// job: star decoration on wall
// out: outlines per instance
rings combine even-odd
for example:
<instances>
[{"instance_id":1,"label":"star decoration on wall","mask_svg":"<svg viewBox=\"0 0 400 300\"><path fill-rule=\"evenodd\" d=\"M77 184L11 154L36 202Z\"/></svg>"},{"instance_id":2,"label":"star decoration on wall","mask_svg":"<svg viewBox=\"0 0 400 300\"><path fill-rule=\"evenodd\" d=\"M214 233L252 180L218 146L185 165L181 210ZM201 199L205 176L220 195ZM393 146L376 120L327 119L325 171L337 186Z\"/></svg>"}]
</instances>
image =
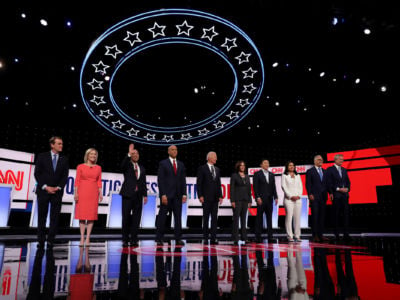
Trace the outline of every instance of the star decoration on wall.
<instances>
[{"instance_id":1,"label":"star decoration on wall","mask_svg":"<svg viewBox=\"0 0 400 300\"><path fill-rule=\"evenodd\" d=\"M185 35L190 36L190 30L191 30L195 27L188 24L186 20L180 25L176 25L176 27L178 30L177 36L178 35Z\"/></svg>"},{"instance_id":2,"label":"star decoration on wall","mask_svg":"<svg viewBox=\"0 0 400 300\"><path fill-rule=\"evenodd\" d=\"M113 124L113 128L121 129L124 125L125 126L124 122L123 124L120 120L117 120L119 121L111 122Z\"/></svg>"},{"instance_id":3,"label":"star decoration on wall","mask_svg":"<svg viewBox=\"0 0 400 300\"><path fill-rule=\"evenodd\" d=\"M220 119L219 121L213 124L214 125L216 129L221 128L223 128L225 123L227 122L222 122Z\"/></svg>"},{"instance_id":4,"label":"star decoration on wall","mask_svg":"<svg viewBox=\"0 0 400 300\"><path fill-rule=\"evenodd\" d=\"M94 79L90 82L86 84L90 85L92 88L92 90L99 89L103 89L102 85L103 83L103 81L98 81L95 79Z\"/></svg>"},{"instance_id":5,"label":"star decoration on wall","mask_svg":"<svg viewBox=\"0 0 400 300\"><path fill-rule=\"evenodd\" d=\"M186 134L181 134L181 139L186 140L190 139L192 137L190 133L184 133Z\"/></svg>"},{"instance_id":6,"label":"star decoration on wall","mask_svg":"<svg viewBox=\"0 0 400 300\"><path fill-rule=\"evenodd\" d=\"M153 37L154 38L158 36L165 36L164 29L165 31L166 27L165 25L161 25L161 26L156 22L155 21L153 27L149 28L148 27L148 31L150 31L152 33Z\"/></svg>"},{"instance_id":7,"label":"star decoration on wall","mask_svg":"<svg viewBox=\"0 0 400 300\"><path fill-rule=\"evenodd\" d=\"M125 132L127 132L129 136L137 136L139 132L139 130L136 130L133 128L130 129Z\"/></svg>"},{"instance_id":8,"label":"star decoration on wall","mask_svg":"<svg viewBox=\"0 0 400 300\"><path fill-rule=\"evenodd\" d=\"M103 104L107 103L103 100L104 98L104 96L98 96L94 95L93 97L94 98L89 101L92 102L96 104L96 106L98 106L102 104Z\"/></svg>"},{"instance_id":9,"label":"star decoration on wall","mask_svg":"<svg viewBox=\"0 0 400 300\"><path fill-rule=\"evenodd\" d=\"M244 85L243 88L244 88L242 92L243 93L248 93L250 94L256 89L258 88L254 87L253 83L252 83L248 85Z\"/></svg>"},{"instance_id":10,"label":"star decoration on wall","mask_svg":"<svg viewBox=\"0 0 400 300\"><path fill-rule=\"evenodd\" d=\"M215 26L213 26L208 29L203 28L203 35L200 37L203 39L207 39L211 42L215 36L219 35L217 34L219 33L215 32Z\"/></svg>"},{"instance_id":11,"label":"star decoration on wall","mask_svg":"<svg viewBox=\"0 0 400 300\"><path fill-rule=\"evenodd\" d=\"M236 38L231 39L225 38L225 42L221 45L221 47L225 47L227 49L228 53L232 48L237 47L236 40Z\"/></svg>"},{"instance_id":12,"label":"star decoration on wall","mask_svg":"<svg viewBox=\"0 0 400 300\"><path fill-rule=\"evenodd\" d=\"M117 57L117 55L123 53L123 52L118 49L116 44L110 47L111 46L105 46L106 50L105 56L106 55L112 56L115 60Z\"/></svg>"},{"instance_id":13,"label":"star decoration on wall","mask_svg":"<svg viewBox=\"0 0 400 300\"><path fill-rule=\"evenodd\" d=\"M92 65L95 69L95 73L99 73L104 74L106 73L106 69L110 67L109 65L105 65L101 60L98 64L92 64Z\"/></svg>"},{"instance_id":14,"label":"star decoration on wall","mask_svg":"<svg viewBox=\"0 0 400 300\"><path fill-rule=\"evenodd\" d=\"M198 130L198 132L200 136L206 135L211 131L205 128L204 128L200 130Z\"/></svg>"},{"instance_id":15,"label":"star decoration on wall","mask_svg":"<svg viewBox=\"0 0 400 300\"><path fill-rule=\"evenodd\" d=\"M173 140L174 140L173 135L163 135L165 136L161 139L167 142L169 142Z\"/></svg>"},{"instance_id":16,"label":"star decoration on wall","mask_svg":"<svg viewBox=\"0 0 400 300\"><path fill-rule=\"evenodd\" d=\"M153 134L147 133L144 137L147 141L151 140L155 140L155 134Z\"/></svg>"},{"instance_id":17,"label":"star decoration on wall","mask_svg":"<svg viewBox=\"0 0 400 300\"><path fill-rule=\"evenodd\" d=\"M256 70L254 70L250 67L248 70L244 71L241 72L244 74L243 80L244 79L249 78L253 78L255 73L259 72Z\"/></svg>"},{"instance_id":18,"label":"star decoration on wall","mask_svg":"<svg viewBox=\"0 0 400 300\"><path fill-rule=\"evenodd\" d=\"M230 113L226 115L226 116L230 118L230 120L237 118L238 118L239 111L238 113L238 111L234 112L235 111L230 111Z\"/></svg>"},{"instance_id":19,"label":"star decoration on wall","mask_svg":"<svg viewBox=\"0 0 400 300\"><path fill-rule=\"evenodd\" d=\"M98 116L103 117L106 119L107 119L111 116L113 116L112 112L111 114L110 112L109 108L108 110L100 110L100 115Z\"/></svg>"},{"instance_id":20,"label":"star decoration on wall","mask_svg":"<svg viewBox=\"0 0 400 300\"><path fill-rule=\"evenodd\" d=\"M135 44L135 43L139 43L143 41L139 38L139 32L133 33L132 33L129 31L127 31L127 38L126 36L123 40L128 42L132 48Z\"/></svg>"},{"instance_id":21,"label":"star decoration on wall","mask_svg":"<svg viewBox=\"0 0 400 300\"><path fill-rule=\"evenodd\" d=\"M249 101L249 99L247 98L245 99L241 99L240 98L239 103L235 104L237 105L242 107L242 108L250 104Z\"/></svg>"},{"instance_id":22,"label":"star decoration on wall","mask_svg":"<svg viewBox=\"0 0 400 300\"><path fill-rule=\"evenodd\" d=\"M242 51L239 56L236 56L235 59L237 59L239 61L239 65L246 62L248 63L249 62L249 58L251 55L251 53L247 53L247 54Z\"/></svg>"}]
</instances>

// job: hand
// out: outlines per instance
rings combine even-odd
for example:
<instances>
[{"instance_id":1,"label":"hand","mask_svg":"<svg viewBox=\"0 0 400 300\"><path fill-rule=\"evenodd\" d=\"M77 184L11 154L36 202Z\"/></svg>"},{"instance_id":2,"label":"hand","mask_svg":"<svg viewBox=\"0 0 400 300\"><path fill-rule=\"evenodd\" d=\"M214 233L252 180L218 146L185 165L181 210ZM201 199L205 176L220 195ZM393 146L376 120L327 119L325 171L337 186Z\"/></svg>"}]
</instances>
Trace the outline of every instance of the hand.
<instances>
[{"instance_id":1,"label":"hand","mask_svg":"<svg viewBox=\"0 0 400 300\"><path fill-rule=\"evenodd\" d=\"M314 199L314 195L310 194L312 195L309 195L309 200L313 201Z\"/></svg>"},{"instance_id":2,"label":"hand","mask_svg":"<svg viewBox=\"0 0 400 300\"><path fill-rule=\"evenodd\" d=\"M77 203L78 201L78 194L75 194L74 197L75 202Z\"/></svg>"},{"instance_id":3,"label":"hand","mask_svg":"<svg viewBox=\"0 0 400 300\"><path fill-rule=\"evenodd\" d=\"M186 203L187 199L187 196L185 195L183 196L182 197L182 203Z\"/></svg>"},{"instance_id":4,"label":"hand","mask_svg":"<svg viewBox=\"0 0 400 300\"><path fill-rule=\"evenodd\" d=\"M348 188L340 188L339 191L343 193L347 193L348 192Z\"/></svg>"},{"instance_id":5,"label":"hand","mask_svg":"<svg viewBox=\"0 0 400 300\"><path fill-rule=\"evenodd\" d=\"M134 149L134 145L132 142L129 146L129 150L128 154L131 155L133 154Z\"/></svg>"},{"instance_id":6,"label":"hand","mask_svg":"<svg viewBox=\"0 0 400 300\"><path fill-rule=\"evenodd\" d=\"M297 196L293 196L289 198L291 199L290 200L294 202L295 201L297 200Z\"/></svg>"},{"instance_id":7,"label":"hand","mask_svg":"<svg viewBox=\"0 0 400 300\"><path fill-rule=\"evenodd\" d=\"M221 205L223 201L223 198L219 198L219 205Z\"/></svg>"},{"instance_id":8,"label":"hand","mask_svg":"<svg viewBox=\"0 0 400 300\"><path fill-rule=\"evenodd\" d=\"M166 195L164 195L161 197L161 201L163 205L168 205L168 200Z\"/></svg>"},{"instance_id":9,"label":"hand","mask_svg":"<svg viewBox=\"0 0 400 300\"><path fill-rule=\"evenodd\" d=\"M262 205L262 199L261 198L257 198L257 203L258 205Z\"/></svg>"},{"instance_id":10,"label":"hand","mask_svg":"<svg viewBox=\"0 0 400 300\"><path fill-rule=\"evenodd\" d=\"M204 203L204 197L202 196L200 197L199 198L200 203Z\"/></svg>"},{"instance_id":11,"label":"hand","mask_svg":"<svg viewBox=\"0 0 400 300\"><path fill-rule=\"evenodd\" d=\"M58 189L54 187L50 187L48 186L44 189L50 194L55 194L55 193Z\"/></svg>"},{"instance_id":12,"label":"hand","mask_svg":"<svg viewBox=\"0 0 400 300\"><path fill-rule=\"evenodd\" d=\"M275 199L275 205L278 205L278 199Z\"/></svg>"},{"instance_id":13,"label":"hand","mask_svg":"<svg viewBox=\"0 0 400 300\"><path fill-rule=\"evenodd\" d=\"M248 203L248 208L251 208L252 204L250 203Z\"/></svg>"},{"instance_id":14,"label":"hand","mask_svg":"<svg viewBox=\"0 0 400 300\"><path fill-rule=\"evenodd\" d=\"M145 197L143 197L143 201L144 205L147 204L148 199L145 195Z\"/></svg>"},{"instance_id":15,"label":"hand","mask_svg":"<svg viewBox=\"0 0 400 300\"><path fill-rule=\"evenodd\" d=\"M103 196L101 192L99 195L99 202L102 202L103 200Z\"/></svg>"},{"instance_id":16,"label":"hand","mask_svg":"<svg viewBox=\"0 0 400 300\"><path fill-rule=\"evenodd\" d=\"M334 197L333 198L333 194L329 194L330 200L333 201Z\"/></svg>"},{"instance_id":17,"label":"hand","mask_svg":"<svg viewBox=\"0 0 400 300\"><path fill-rule=\"evenodd\" d=\"M231 202L232 207L235 208L236 204L235 206L235 202Z\"/></svg>"}]
</instances>

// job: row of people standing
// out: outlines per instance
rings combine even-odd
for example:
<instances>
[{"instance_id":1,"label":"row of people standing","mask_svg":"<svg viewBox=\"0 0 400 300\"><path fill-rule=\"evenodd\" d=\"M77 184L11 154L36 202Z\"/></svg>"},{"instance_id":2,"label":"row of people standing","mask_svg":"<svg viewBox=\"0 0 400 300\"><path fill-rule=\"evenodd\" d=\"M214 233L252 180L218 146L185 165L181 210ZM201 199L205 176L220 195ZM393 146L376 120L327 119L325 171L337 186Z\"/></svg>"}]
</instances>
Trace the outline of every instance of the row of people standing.
<instances>
[{"instance_id":1,"label":"row of people standing","mask_svg":"<svg viewBox=\"0 0 400 300\"><path fill-rule=\"evenodd\" d=\"M314 157L314 167L307 171L306 184L312 211L313 241L323 241L323 226L328 191L333 202L335 217L335 233L337 238L339 233L338 229L341 210L344 214L344 235L348 240L348 195L350 183L346 170L342 167L343 155L336 155L335 164L327 170L322 169L322 156ZM50 142L51 151L39 154L36 160L35 177L37 182L38 208L38 246L43 247L45 240L45 226L49 204L51 203L50 216L50 227L47 241L48 247L52 247L57 229L63 192L68 176L68 159L61 155L64 141L59 137L51 137ZM173 213L175 238L178 245L183 245L181 220L182 204L187 201L186 188L186 170L183 162L177 160L178 148L172 144L168 149L169 157L159 163L157 178L160 198L160 207L156 224L156 241L159 246L163 244L167 213ZM122 235L124 246L138 246L138 236L143 204L147 204L146 172L144 167L139 164L139 151L131 144L127 155L120 166L124 176L124 180L120 193L122 197ZM75 207L75 218L79 220L81 237L80 246L89 245L93 223L97 218L98 202L102 201L101 184L101 167L97 164L98 152L93 147L85 152L84 163L77 167L74 193ZM222 203L221 170L215 166L218 155L214 152L209 152L206 157L207 163L198 168L197 181L198 196L203 208L203 237L206 242L209 238L212 244L218 243L216 235L217 229L218 207ZM268 171L270 162L264 158L261 163L261 170L254 174L253 183L255 199L257 204L257 212L255 229L256 241L262 241L263 217L266 214L268 239L273 239L272 222L273 205L278 203L274 174ZM239 240L239 220L241 225L241 239L248 242L246 225L247 213L252 201L250 178L246 173L246 166L243 160L235 164L236 172L232 174L230 182L233 215L232 238L236 244ZM289 161L286 165L282 180L282 189L285 195L284 204L286 211L286 230L289 242L300 241L300 227L301 197L303 193L303 185L294 163ZM291 227L294 220L294 235ZM211 217L211 231L208 225Z\"/></svg>"}]
</instances>

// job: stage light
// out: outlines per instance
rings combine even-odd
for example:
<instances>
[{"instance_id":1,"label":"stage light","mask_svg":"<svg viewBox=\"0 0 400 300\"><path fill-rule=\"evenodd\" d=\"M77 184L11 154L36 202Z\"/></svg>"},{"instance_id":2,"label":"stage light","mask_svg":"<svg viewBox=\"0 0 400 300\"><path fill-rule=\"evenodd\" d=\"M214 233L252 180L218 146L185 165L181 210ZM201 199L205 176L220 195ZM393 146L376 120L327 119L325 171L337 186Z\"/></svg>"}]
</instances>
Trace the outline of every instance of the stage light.
<instances>
[{"instance_id":1,"label":"stage light","mask_svg":"<svg viewBox=\"0 0 400 300\"><path fill-rule=\"evenodd\" d=\"M248 130L251 130L251 127L249 125Z\"/></svg>"},{"instance_id":2,"label":"stage light","mask_svg":"<svg viewBox=\"0 0 400 300\"><path fill-rule=\"evenodd\" d=\"M4 65L2 61L0 61L0 69L4 67Z\"/></svg>"},{"instance_id":3,"label":"stage light","mask_svg":"<svg viewBox=\"0 0 400 300\"><path fill-rule=\"evenodd\" d=\"M273 68L274 66L274 68L278 66L280 64L278 62L274 62L272 65Z\"/></svg>"},{"instance_id":4,"label":"stage light","mask_svg":"<svg viewBox=\"0 0 400 300\"><path fill-rule=\"evenodd\" d=\"M305 106L304 111L307 111L307 108Z\"/></svg>"},{"instance_id":5,"label":"stage light","mask_svg":"<svg viewBox=\"0 0 400 300\"><path fill-rule=\"evenodd\" d=\"M308 71L311 72L312 70L311 66L310 68L309 66Z\"/></svg>"},{"instance_id":6,"label":"stage light","mask_svg":"<svg viewBox=\"0 0 400 300\"><path fill-rule=\"evenodd\" d=\"M260 125L257 124L257 128L260 128Z\"/></svg>"},{"instance_id":7,"label":"stage light","mask_svg":"<svg viewBox=\"0 0 400 300\"><path fill-rule=\"evenodd\" d=\"M364 32L365 35L370 35L371 34L371 30L369 28L365 28L363 32Z\"/></svg>"},{"instance_id":8,"label":"stage light","mask_svg":"<svg viewBox=\"0 0 400 300\"><path fill-rule=\"evenodd\" d=\"M25 13L21 13L21 18L25 19L26 18L26 14Z\"/></svg>"},{"instance_id":9,"label":"stage light","mask_svg":"<svg viewBox=\"0 0 400 300\"><path fill-rule=\"evenodd\" d=\"M335 78L333 78L332 81L335 82L338 80Z\"/></svg>"},{"instance_id":10,"label":"stage light","mask_svg":"<svg viewBox=\"0 0 400 300\"><path fill-rule=\"evenodd\" d=\"M41 19L40 22L41 25L44 26L48 26L48 24L47 20L43 19Z\"/></svg>"},{"instance_id":11,"label":"stage light","mask_svg":"<svg viewBox=\"0 0 400 300\"><path fill-rule=\"evenodd\" d=\"M105 78L105 81L109 81L110 80L110 76L105 76L104 80Z\"/></svg>"},{"instance_id":12,"label":"stage light","mask_svg":"<svg viewBox=\"0 0 400 300\"><path fill-rule=\"evenodd\" d=\"M358 77L355 81L356 84L360 83L360 79Z\"/></svg>"},{"instance_id":13,"label":"stage light","mask_svg":"<svg viewBox=\"0 0 400 300\"><path fill-rule=\"evenodd\" d=\"M66 24L67 27L71 27L72 25L71 21L67 21Z\"/></svg>"},{"instance_id":14,"label":"stage light","mask_svg":"<svg viewBox=\"0 0 400 300\"><path fill-rule=\"evenodd\" d=\"M75 103L72 105L74 109L75 107L76 109L77 105Z\"/></svg>"},{"instance_id":15,"label":"stage light","mask_svg":"<svg viewBox=\"0 0 400 300\"><path fill-rule=\"evenodd\" d=\"M199 92L198 88L194 88L194 93L197 94Z\"/></svg>"},{"instance_id":16,"label":"stage light","mask_svg":"<svg viewBox=\"0 0 400 300\"><path fill-rule=\"evenodd\" d=\"M25 106L29 106L29 102L25 102Z\"/></svg>"},{"instance_id":17,"label":"stage light","mask_svg":"<svg viewBox=\"0 0 400 300\"><path fill-rule=\"evenodd\" d=\"M332 21L332 25L334 26L338 24L338 18L337 17L333 17Z\"/></svg>"},{"instance_id":18,"label":"stage light","mask_svg":"<svg viewBox=\"0 0 400 300\"><path fill-rule=\"evenodd\" d=\"M75 67L73 66L71 66L70 69L71 71L75 71Z\"/></svg>"},{"instance_id":19,"label":"stage light","mask_svg":"<svg viewBox=\"0 0 400 300\"><path fill-rule=\"evenodd\" d=\"M286 66L288 68L290 66L289 63L286 63L285 67Z\"/></svg>"},{"instance_id":20,"label":"stage light","mask_svg":"<svg viewBox=\"0 0 400 300\"><path fill-rule=\"evenodd\" d=\"M321 72L319 75L321 78L325 76L325 72Z\"/></svg>"},{"instance_id":21,"label":"stage light","mask_svg":"<svg viewBox=\"0 0 400 300\"><path fill-rule=\"evenodd\" d=\"M380 91L382 92L386 92L387 91L387 87L384 85L380 87Z\"/></svg>"},{"instance_id":22,"label":"stage light","mask_svg":"<svg viewBox=\"0 0 400 300\"><path fill-rule=\"evenodd\" d=\"M5 96L5 100L8 101L9 99L9 97L7 96Z\"/></svg>"},{"instance_id":23,"label":"stage light","mask_svg":"<svg viewBox=\"0 0 400 300\"><path fill-rule=\"evenodd\" d=\"M279 107L278 106L281 104L279 102L275 102L275 106Z\"/></svg>"},{"instance_id":24,"label":"stage light","mask_svg":"<svg viewBox=\"0 0 400 300\"><path fill-rule=\"evenodd\" d=\"M17 63L19 62L19 59L18 58L14 58L14 62Z\"/></svg>"}]
</instances>

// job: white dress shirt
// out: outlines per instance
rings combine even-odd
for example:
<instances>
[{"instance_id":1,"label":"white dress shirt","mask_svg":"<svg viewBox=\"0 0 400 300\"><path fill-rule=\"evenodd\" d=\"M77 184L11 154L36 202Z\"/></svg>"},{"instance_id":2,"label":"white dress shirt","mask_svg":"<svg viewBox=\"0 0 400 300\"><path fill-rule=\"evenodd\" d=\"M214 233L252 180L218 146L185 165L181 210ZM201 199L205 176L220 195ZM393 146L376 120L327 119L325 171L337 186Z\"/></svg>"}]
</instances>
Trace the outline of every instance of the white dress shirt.
<instances>
[{"instance_id":1,"label":"white dress shirt","mask_svg":"<svg viewBox=\"0 0 400 300\"><path fill-rule=\"evenodd\" d=\"M169 159L171 163L172 167L173 165L174 160L175 160L176 168L177 170L178 166L176 158L175 159L171 157L169 157Z\"/></svg>"},{"instance_id":2,"label":"white dress shirt","mask_svg":"<svg viewBox=\"0 0 400 300\"><path fill-rule=\"evenodd\" d=\"M293 177L295 178L292 178L290 174L286 175L282 173L282 180L281 185L285 195L285 199L291 200L291 196L292 197L296 196L301 197L303 192L303 186L300 175L298 174Z\"/></svg>"}]
</instances>

